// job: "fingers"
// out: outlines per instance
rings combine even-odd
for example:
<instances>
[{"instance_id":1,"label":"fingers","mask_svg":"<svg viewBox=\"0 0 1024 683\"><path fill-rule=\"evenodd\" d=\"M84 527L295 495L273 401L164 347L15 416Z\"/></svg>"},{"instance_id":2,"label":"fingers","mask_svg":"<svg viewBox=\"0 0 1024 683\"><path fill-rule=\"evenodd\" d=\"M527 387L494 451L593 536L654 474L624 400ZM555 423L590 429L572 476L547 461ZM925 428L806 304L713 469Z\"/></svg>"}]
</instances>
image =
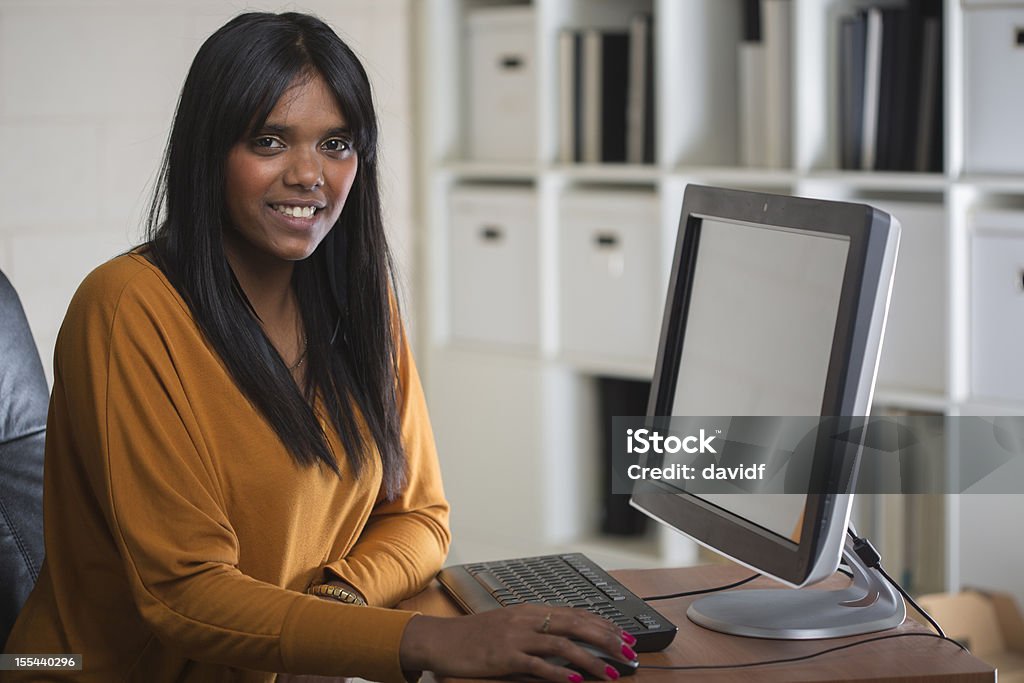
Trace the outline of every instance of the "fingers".
<instances>
[{"instance_id":1,"label":"fingers","mask_svg":"<svg viewBox=\"0 0 1024 683\"><path fill-rule=\"evenodd\" d=\"M606 620L583 610L563 608L547 612L541 623L540 632L544 633L544 623L549 624L546 633L582 641L593 645L623 662L637 659L632 646L636 644L636 638L625 632Z\"/></svg>"},{"instance_id":2,"label":"fingers","mask_svg":"<svg viewBox=\"0 0 1024 683\"><path fill-rule=\"evenodd\" d=\"M581 674L571 669L535 656L524 656L523 663L517 668L521 673L537 678L560 683L580 683L584 678ZM601 680L610 680L601 675Z\"/></svg>"},{"instance_id":3,"label":"fingers","mask_svg":"<svg viewBox=\"0 0 1024 683\"><path fill-rule=\"evenodd\" d=\"M584 610L533 605L521 605L463 617L447 618L414 617L406 627L400 650L401 663L408 668L426 669L442 675L477 677L528 673L552 681L579 683L584 675L603 680L616 680L619 672L611 666L630 661L636 656L627 644L636 642L611 623ZM466 643L456 658L451 657L445 643Z\"/></svg>"},{"instance_id":4,"label":"fingers","mask_svg":"<svg viewBox=\"0 0 1024 683\"><path fill-rule=\"evenodd\" d=\"M602 618L580 609L531 607L524 618L531 624L536 635L531 638L524 650L532 656L526 664L528 673L550 680L577 683L582 679L581 672L601 680L616 680L621 676L616 667L600 658L609 656L622 662L628 662L637 658L631 647L637 642L631 635L623 633L619 628Z\"/></svg>"},{"instance_id":5,"label":"fingers","mask_svg":"<svg viewBox=\"0 0 1024 683\"><path fill-rule=\"evenodd\" d=\"M599 658L601 651L595 648L561 636L551 636L541 635L526 648L534 656L530 658L527 672L550 680L577 683L583 678L579 671L599 680L616 680L621 676L615 667Z\"/></svg>"},{"instance_id":6,"label":"fingers","mask_svg":"<svg viewBox=\"0 0 1024 683\"><path fill-rule=\"evenodd\" d=\"M572 669L564 667L537 657L529 657L527 663L522 666L522 672L530 676L559 683L580 683L584 680L584 676ZM605 675L595 675L600 680L615 680Z\"/></svg>"}]
</instances>

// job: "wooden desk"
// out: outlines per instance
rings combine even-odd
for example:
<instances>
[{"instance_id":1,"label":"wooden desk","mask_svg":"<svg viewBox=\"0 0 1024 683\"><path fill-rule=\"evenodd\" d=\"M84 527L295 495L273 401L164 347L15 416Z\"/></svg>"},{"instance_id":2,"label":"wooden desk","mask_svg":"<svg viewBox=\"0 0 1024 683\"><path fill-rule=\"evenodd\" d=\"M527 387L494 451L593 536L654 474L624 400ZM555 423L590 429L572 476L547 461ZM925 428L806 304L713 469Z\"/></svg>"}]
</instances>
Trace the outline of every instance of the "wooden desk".
<instances>
[{"instance_id":1,"label":"wooden desk","mask_svg":"<svg viewBox=\"0 0 1024 683\"><path fill-rule=\"evenodd\" d=\"M637 675L622 681L648 681L695 680L719 683L751 682L870 681L901 682L947 681L961 683L996 680L994 668L949 643L926 637L897 638L863 645L795 663L720 670L664 671L643 668L647 666L681 666L735 664L801 656L839 645L866 639L886 633L816 641L783 641L748 638L720 634L695 625L686 618L686 610L693 598L680 598L651 604L680 628L675 640L664 652L640 654L641 667ZM682 569L626 570L610 572L620 581L640 596L695 590L730 583L750 575L746 569L730 566L704 566ZM461 614L436 582L430 587L399 607L439 616ZM924 627L910 619L891 632L927 632ZM760 579L738 589L780 587L776 582ZM821 585L826 588L845 585L846 576L837 575Z\"/></svg>"}]
</instances>

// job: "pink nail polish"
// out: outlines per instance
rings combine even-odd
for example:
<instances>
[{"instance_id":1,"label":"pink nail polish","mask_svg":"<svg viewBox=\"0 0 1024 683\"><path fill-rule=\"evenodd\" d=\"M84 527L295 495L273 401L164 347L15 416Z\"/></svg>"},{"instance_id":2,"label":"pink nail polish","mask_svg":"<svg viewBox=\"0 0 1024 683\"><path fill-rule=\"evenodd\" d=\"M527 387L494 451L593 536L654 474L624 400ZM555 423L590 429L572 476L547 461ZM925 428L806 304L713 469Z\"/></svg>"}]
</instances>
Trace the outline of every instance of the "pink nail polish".
<instances>
[{"instance_id":1,"label":"pink nail polish","mask_svg":"<svg viewBox=\"0 0 1024 683\"><path fill-rule=\"evenodd\" d=\"M636 644L636 638L627 632L622 632L622 640L628 645L632 646Z\"/></svg>"},{"instance_id":2,"label":"pink nail polish","mask_svg":"<svg viewBox=\"0 0 1024 683\"><path fill-rule=\"evenodd\" d=\"M583 679L582 675L578 673L574 673L570 675L569 674L568 679L570 683L582 683Z\"/></svg>"},{"instance_id":3,"label":"pink nail polish","mask_svg":"<svg viewBox=\"0 0 1024 683\"><path fill-rule=\"evenodd\" d=\"M616 669L609 665L607 665L605 671L606 675L612 680L616 680L620 678L620 674Z\"/></svg>"},{"instance_id":4,"label":"pink nail polish","mask_svg":"<svg viewBox=\"0 0 1024 683\"><path fill-rule=\"evenodd\" d=\"M628 645L623 645L621 650L624 656L631 660L636 660L637 656L633 649Z\"/></svg>"}]
</instances>

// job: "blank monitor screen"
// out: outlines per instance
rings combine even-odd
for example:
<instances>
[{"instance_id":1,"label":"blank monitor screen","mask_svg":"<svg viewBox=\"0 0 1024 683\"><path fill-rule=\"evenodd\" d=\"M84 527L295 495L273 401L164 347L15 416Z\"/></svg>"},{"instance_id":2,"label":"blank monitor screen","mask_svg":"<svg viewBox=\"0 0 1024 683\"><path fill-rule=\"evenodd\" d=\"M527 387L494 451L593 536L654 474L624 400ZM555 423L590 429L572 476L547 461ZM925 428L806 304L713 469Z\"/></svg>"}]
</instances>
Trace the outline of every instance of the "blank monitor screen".
<instances>
[{"instance_id":1,"label":"blank monitor screen","mask_svg":"<svg viewBox=\"0 0 1024 683\"><path fill-rule=\"evenodd\" d=\"M759 416L764 415L812 416L821 410L849 243L845 236L752 225L706 218L693 277L685 343L681 355L678 381L671 415ZM796 494L704 494L701 498L786 538L799 538L799 524L806 497Z\"/></svg>"},{"instance_id":2,"label":"blank monitor screen","mask_svg":"<svg viewBox=\"0 0 1024 683\"><path fill-rule=\"evenodd\" d=\"M721 220L704 219L699 258L694 271L686 337L678 373L687 380L678 383L673 404L673 415L817 415L821 409L849 242L846 237L750 226Z\"/></svg>"},{"instance_id":3,"label":"blank monitor screen","mask_svg":"<svg viewBox=\"0 0 1024 683\"><path fill-rule=\"evenodd\" d=\"M689 185L686 189L647 419L671 416L798 416L817 424L818 416L863 416L868 414L900 229L889 215L864 205ZM805 585L833 572L838 561L852 498L849 492L855 472L855 460L818 432L812 467L796 471L806 484L787 474L785 490L808 493L781 493L769 483L687 491L685 482L636 482L632 502L638 508L726 556L792 585ZM687 456L666 456L651 465L685 464ZM779 442L801 438L785 428L779 431Z\"/></svg>"}]
</instances>

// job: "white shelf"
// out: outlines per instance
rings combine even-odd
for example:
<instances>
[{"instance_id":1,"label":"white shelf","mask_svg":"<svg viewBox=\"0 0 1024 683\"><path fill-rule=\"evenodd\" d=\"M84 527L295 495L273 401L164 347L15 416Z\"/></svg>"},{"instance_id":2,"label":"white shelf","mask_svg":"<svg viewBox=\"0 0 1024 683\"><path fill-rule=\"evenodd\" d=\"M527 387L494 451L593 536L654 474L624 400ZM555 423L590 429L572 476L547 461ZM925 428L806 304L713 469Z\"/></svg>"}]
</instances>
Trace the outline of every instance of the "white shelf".
<instances>
[{"instance_id":1,"label":"white shelf","mask_svg":"<svg viewBox=\"0 0 1024 683\"><path fill-rule=\"evenodd\" d=\"M951 183L944 175L935 173L844 171L843 171L811 171L806 179L817 182L824 182L867 191L890 192L944 192Z\"/></svg>"},{"instance_id":2,"label":"white shelf","mask_svg":"<svg viewBox=\"0 0 1024 683\"><path fill-rule=\"evenodd\" d=\"M945 395L928 392L888 389L878 389L875 393L873 402L874 406L946 414L952 411L952 404Z\"/></svg>"},{"instance_id":3,"label":"white shelf","mask_svg":"<svg viewBox=\"0 0 1024 683\"><path fill-rule=\"evenodd\" d=\"M446 368L477 365L482 357L513 368L529 368L530 388L516 384L522 373L506 372L510 395L520 397L566 374L583 382L594 375L645 378L653 371L653 359L574 354L560 348L559 327L566 312L559 309L560 240L565 230L559 219L563 198L570 192L638 191L656 195L660 209L661 280L667 282L683 191L688 182L879 204L915 203L937 215L913 233L904 230L905 248L927 247L927 264L918 259L916 272L934 273L928 284L941 320L929 308L929 325L891 324L889 329L912 335L919 326L935 336L920 340L921 355L929 357L927 381L907 380L907 385L932 387L927 391L901 389L880 379L875 398L876 406L952 414L1024 414L1024 402L985 402L971 398L971 216L977 207L1024 207L1024 175L964 175L964 8L959 0L944 0L944 171L940 173L869 172L838 170L837 61L837 15L864 4L856 0L793 0L792 168L746 168L738 165L737 49L742 0L532 0L535 16L537 88L537 159L529 163L496 163L465 160L461 133L465 128L466 102L462 23L469 8L503 3L498 0L425 0L420 81L426 83L422 151L427 279L430 305L418 316L431 328L429 356L420 363L443 395L450 395L443 376L431 374L436 356ZM540 345L535 351L451 343L446 253L447 195L453 185L502 184L532 187L537 201ZM655 164L558 164L558 35L566 27L623 25L636 10L654 15L656 114ZM600 426L586 422L586 411L553 400L516 414L521 421L508 428L545 435L535 445L548 451L530 455L531 463L557 463L565 447L576 453ZM652 560L650 552L584 534L577 545L599 552L620 552L640 563ZM957 505L949 503L946 548L958 553ZM573 489L580 520L594 518L593 500ZM952 589L960 575L956 557L947 557L946 573ZM481 457L477 450L441 454L454 463ZM689 550L670 551L662 547L653 558L690 557ZM454 507L453 515L488 515L489 509ZM900 346L912 363L914 343ZM905 268L915 254L905 251L899 257ZM584 388L572 400L594 395ZM567 425L568 415L583 422ZM662 299L663 288L649 295ZM482 418L471 411L466 420Z\"/></svg>"},{"instance_id":4,"label":"white shelf","mask_svg":"<svg viewBox=\"0 0 1024 683\"><path fill-rule=\"evenodd\" d=\"M976 175L968 175L961 176L958 182L963 185L975 188L982 191L997 193L1024 194L1024 177L1020 176Z\"/></svg>"},{"instance_id":5,"label":"white shelf","mask_svg":"<svg viewBox=\"0 0 1024 683\"><path fill-rule=\"evenodd\" d=\"M614 184L655 184L662 178L663 174L657 167L645 165L613 164L561 164L550 167L551 171L569 181Z\"/></svg>"},{"instance_id":6,"label":"white shelf","mask_svg":"<svg viewBox=\"0 0 1024 683\"><path fill-rule=\"evenodd\" d=\"M455 180L462 181L485 180L516 182L530 182L535 181L541 169L537 164L521 163L507 163L464 161L450 161L440 166L437 170L448 175Z\"/></svg>"},{"instance_id":7,"label":"white shelf","mask_svg":"<svg viewBox=\"0 0 1024 683\"><path fill-rule=\"evenodd\" d=\"M956 409L958 415L993 416L1019 416L1024 415L1024 401L1010 401L979 398L975 398L959 404Z\"/></svg>"},{"instance_id":8,"label":"white shelf","mask_svg":"<svg viewBox=\"0 0 1024 683\"><path fill-rule=\"evenodd\" d=\"M680 166L673 170L673 175L683 180L697 180L704 183L750 189L763 188L782 188L794 186L800 178L800 174L793 170L781 169L769 169L721 166Z\"/></svg>"}]
</instances>

